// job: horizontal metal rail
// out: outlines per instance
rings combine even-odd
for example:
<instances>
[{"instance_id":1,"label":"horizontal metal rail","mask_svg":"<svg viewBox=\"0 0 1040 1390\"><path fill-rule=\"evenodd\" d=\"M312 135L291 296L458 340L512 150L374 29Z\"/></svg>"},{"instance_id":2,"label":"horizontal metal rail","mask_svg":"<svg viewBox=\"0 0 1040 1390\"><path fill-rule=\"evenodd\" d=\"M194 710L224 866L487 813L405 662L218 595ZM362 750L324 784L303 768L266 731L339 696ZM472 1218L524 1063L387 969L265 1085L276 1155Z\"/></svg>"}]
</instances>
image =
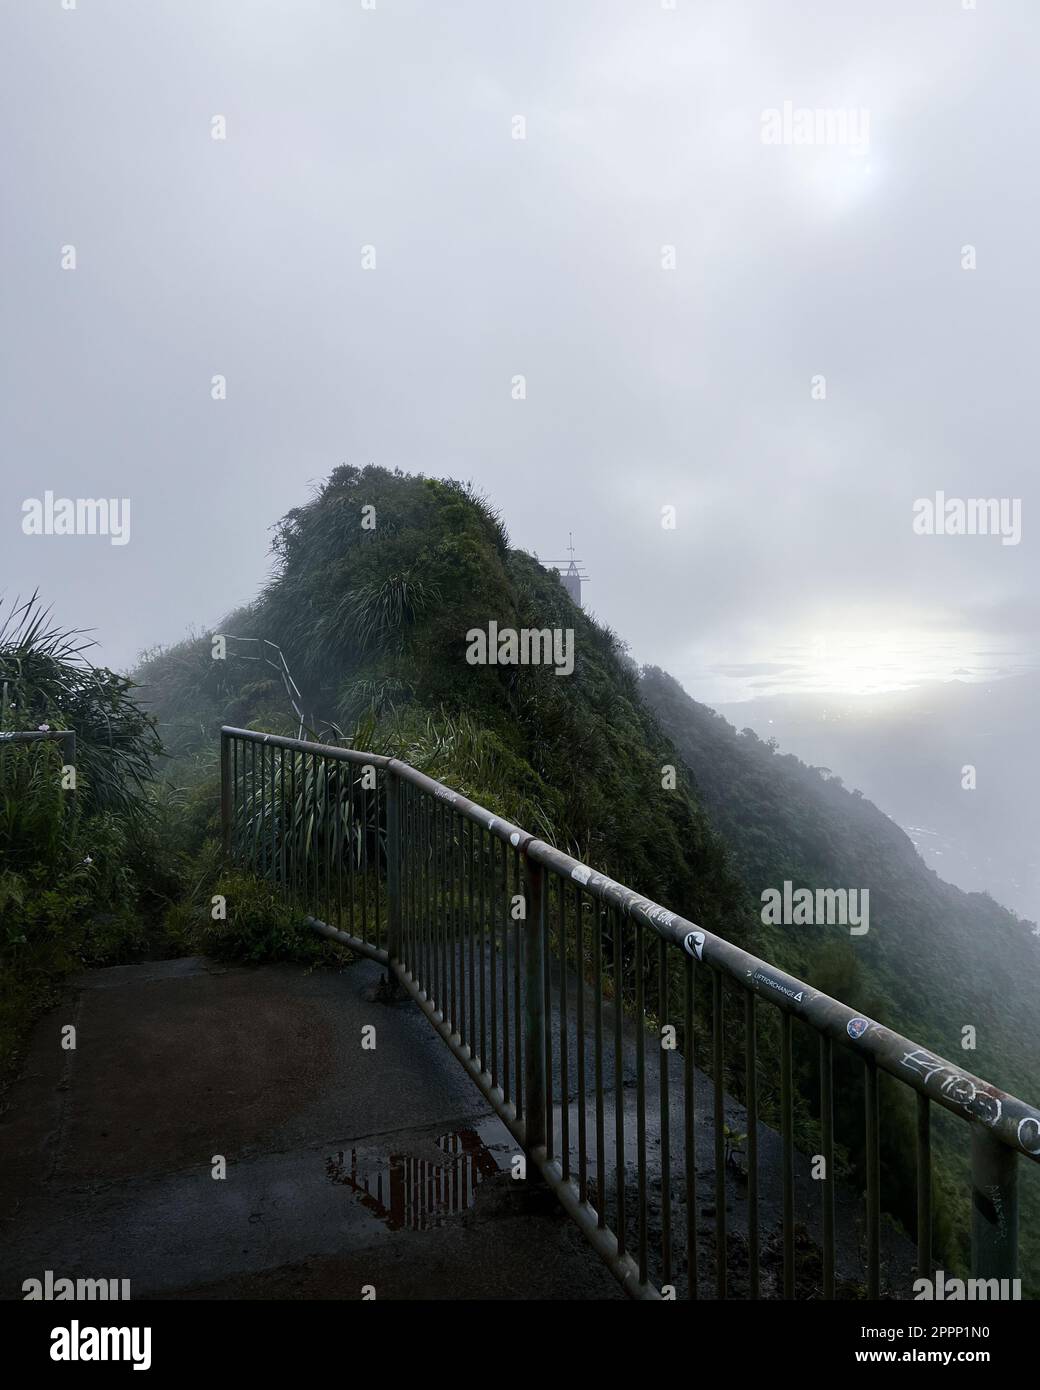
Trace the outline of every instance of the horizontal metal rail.
<instances>
[{"instance_id":1,"label":"horizontal metal rail","mask_svg":"<svg viewBox=\"0 0 1040 1390\"><path fill-rule=\"evenodd\" d=\"M733 1295L730 1247L735 1238L748 1249L745 1297L760 1296L760 1164L763 1002L777 1010L782 1208L782 1274L774 1291L789 1299L797 1293L798 1172L794 1142L795 1057L803 1025L818 1041L816 1106L825 1178L819 1183L823 1298L835 1297L838 1239L835 1205L835 1069L840 1055L856 1059L861 1070L866 1292L876 1298L883 1287L879 1072L916 1092L917 1273L932 1276L932 1102L972 1125L972 1276L1013 1279L1017 1266L1017 1157L1040 1160L1040 1111L794 977L589 867L396 758L225 726L221 736L222 814L226 854L284 887L315 930L381 963L428 1017L565 1208L631 1296L705 1296L700 1264L714 1265L714 1296ZM735 1184L727 1075L744 1085L746 1216L742 1232L729 1229ZM710 1110L714 1152L712 1259L702 1247L695 1140ZM694 1060L699 1033L710 1075L702 1075ZM732 1057L734 1034L742 1044L743 1066Z\"/></svg>"},{"instance_id":2,"label":"horizontal metal rail","mask_svg":"<svg viewBox=\"0 0 1040 1390\"><path fill-rule=\"evenodd\" d=\"M76 733L70 730L39 730L37 731L24 731L0 732L0 747L48 742L56 742L62 745L66 764L75 765L76 759Z\"/></svg>"}]
</instances>

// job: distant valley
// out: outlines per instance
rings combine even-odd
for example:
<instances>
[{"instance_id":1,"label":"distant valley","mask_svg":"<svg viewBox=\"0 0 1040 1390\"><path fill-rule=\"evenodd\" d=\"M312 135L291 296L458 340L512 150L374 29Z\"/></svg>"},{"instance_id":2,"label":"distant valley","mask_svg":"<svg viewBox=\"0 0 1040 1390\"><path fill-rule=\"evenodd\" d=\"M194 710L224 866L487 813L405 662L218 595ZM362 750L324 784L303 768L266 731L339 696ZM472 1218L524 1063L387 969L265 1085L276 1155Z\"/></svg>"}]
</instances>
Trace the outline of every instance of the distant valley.
<instances>
[{"instance_id":1,"label":"distant valley","mask_svg":"<svg viewBox=\"0 0 1040 1390\"><path fill-rule=\"evenodd\" d=\"M737 728L751 727L763 740L775 737L782 750L840 776L849 789L857 788L906 831L926 863L945 879L967 891L985 891L1027 920L1040 921L1040 812L1037 795L1040 761L1035 738L1036 712L1040 703L1040 675L1032 674L984 683L949 682L872 696L778 695L714 707ZM962 768L975 767L976 789L962 788Z\"/></svg>"}]
</instances>

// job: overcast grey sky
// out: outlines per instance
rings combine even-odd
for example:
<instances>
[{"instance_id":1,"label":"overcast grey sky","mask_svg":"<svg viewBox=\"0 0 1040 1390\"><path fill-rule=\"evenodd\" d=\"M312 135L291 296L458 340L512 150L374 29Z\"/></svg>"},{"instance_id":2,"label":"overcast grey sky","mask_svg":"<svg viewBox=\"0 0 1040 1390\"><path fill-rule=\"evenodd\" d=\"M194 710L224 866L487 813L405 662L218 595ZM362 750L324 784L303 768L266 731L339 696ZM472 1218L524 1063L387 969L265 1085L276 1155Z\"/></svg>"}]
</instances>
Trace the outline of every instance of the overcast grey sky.
<instances>
[{"instance_id":1,"label":"overcast grey sky","mask_svg":"<svg viewBox=\"0 0 1040 1390\"><path fill-rule=\"evenodd\" d=\"M0 590L9 598L38 586L63 624L97 628L101 659L117 667L252 598L269 568L270 525L340 461L471 478L502 511L515 544L555 559L571 531L592 578L588 605L630 642L635 658L666 666L699 698L733 699L765 689L867 688L1032 664L1038 625L1034 506L1037 463L1038 63L1040 12L1034 0L897 0L674 0L413 0L218 0L7 0L0 6L3 136ZM59 497L130 496L131 539L23 535L23 502L50 489ZM949 496L1021 499L1022 539L914 535L912 503L941 489ZM868 110L869 148L764 144L762 112L792 106ZM227 400L211 400L213 375L227 376ZM662 506L677 507L676 529L661 529ZM811 398L813 375L826 375L826 400ZM210 138L214 116L226 118L227 140ZM963 246L976 247L977 269L962 269Z\"/></svg>"}]
</instances>

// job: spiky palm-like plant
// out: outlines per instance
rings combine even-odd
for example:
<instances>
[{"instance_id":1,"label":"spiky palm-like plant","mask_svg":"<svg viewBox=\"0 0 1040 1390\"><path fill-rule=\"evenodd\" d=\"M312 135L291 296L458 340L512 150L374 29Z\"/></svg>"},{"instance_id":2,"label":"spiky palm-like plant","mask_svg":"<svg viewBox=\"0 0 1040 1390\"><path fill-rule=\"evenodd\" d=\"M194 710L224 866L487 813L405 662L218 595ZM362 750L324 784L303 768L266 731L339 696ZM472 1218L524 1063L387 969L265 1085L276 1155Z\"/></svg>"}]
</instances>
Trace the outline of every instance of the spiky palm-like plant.
<instances>
[{"instance_id":1,"label":"spiky palm-like plant","mask_svg":"<svg viewBox=\"0 0 1040 1390\"><path fill-rule=\"evenodd\" d=\"M95 645L87 634L58 627L35 592L26 602L15 601L6 614L0 609L0 728L30 730L46 726L56 730L73 730L77 737L77 776L82 812L109 811L132 817L142 813L143 795L161 748L154 721L140 709L134 698L134 682L112 671L93 665L85 654Z\"/></svg>"},{"instance_id":2,"label":"spiky palm-like plant","mask_svg":"<svg viewBox=\"0 0 1040 1390\"><path fill-rule=\"evenodd\" d=\"M426 583L409 572L388 575L385 579L363 585L349 591L334 612L332 622L343 623L361 651L365 652L375 647L381 647L424 613L439 596L436 586Z\"/></svg>"}]
</instances>

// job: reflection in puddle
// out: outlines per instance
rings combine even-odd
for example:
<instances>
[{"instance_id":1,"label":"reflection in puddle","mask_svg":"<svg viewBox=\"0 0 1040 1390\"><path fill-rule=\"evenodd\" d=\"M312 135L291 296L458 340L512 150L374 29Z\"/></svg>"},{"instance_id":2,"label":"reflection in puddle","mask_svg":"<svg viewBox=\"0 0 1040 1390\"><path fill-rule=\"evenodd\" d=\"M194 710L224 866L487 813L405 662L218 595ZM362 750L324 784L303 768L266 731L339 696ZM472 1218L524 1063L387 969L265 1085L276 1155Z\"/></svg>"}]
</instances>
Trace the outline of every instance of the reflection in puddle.
<instances>
[{"instance_id":1,"label":"reflection in puddle","mask_svg":"<svg viewBox=\"0 0 1040 1390\"><path fill-rule=\"evenodd\" d=\"M359 1161L358 1150L342 1151L326 1160L326 1171L331 1181L352 1188L365 1208L387 1224L390 1230L426 1230L441 1225L445 1218L473 1206L478 1184L499 1171L496 1159L474 1130L464 1130L443 1135L435 1142L445 1157L437 1162L407 1154L393 1154L375 1159L364 1153Z\"/></svg>"}]
</instances>

